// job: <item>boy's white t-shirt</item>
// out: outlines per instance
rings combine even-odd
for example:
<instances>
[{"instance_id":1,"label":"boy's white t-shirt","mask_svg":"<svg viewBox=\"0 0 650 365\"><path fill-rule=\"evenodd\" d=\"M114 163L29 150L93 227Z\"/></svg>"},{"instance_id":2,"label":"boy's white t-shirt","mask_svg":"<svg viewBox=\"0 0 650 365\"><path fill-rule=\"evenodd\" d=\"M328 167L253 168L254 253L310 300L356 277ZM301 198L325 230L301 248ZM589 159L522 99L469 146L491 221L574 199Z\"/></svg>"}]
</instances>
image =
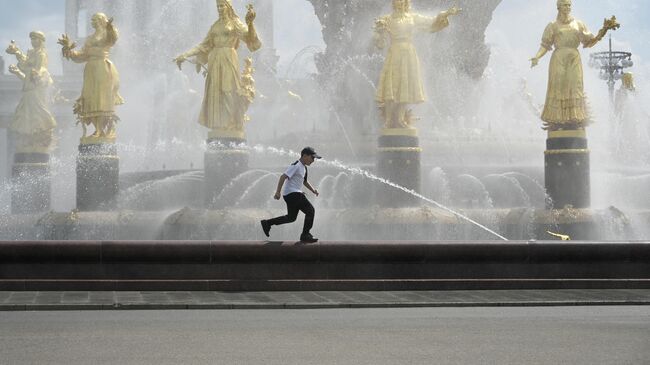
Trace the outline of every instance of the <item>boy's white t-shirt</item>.
<instances>
[{"instance_id":1,"label":"boy's white t-shirt","mask_svg":"<svg viewBox=\"0 0 650 365\"><path fill-rule=\"evenodd\" d=\"M289 178L286 181L283 190L283 196L286 196L292 193L302 193L302 187L304 183L305 179L306 172L306 168L299 160L297 162L289 166L284 174Z\"/></svg>"}]
</instances>

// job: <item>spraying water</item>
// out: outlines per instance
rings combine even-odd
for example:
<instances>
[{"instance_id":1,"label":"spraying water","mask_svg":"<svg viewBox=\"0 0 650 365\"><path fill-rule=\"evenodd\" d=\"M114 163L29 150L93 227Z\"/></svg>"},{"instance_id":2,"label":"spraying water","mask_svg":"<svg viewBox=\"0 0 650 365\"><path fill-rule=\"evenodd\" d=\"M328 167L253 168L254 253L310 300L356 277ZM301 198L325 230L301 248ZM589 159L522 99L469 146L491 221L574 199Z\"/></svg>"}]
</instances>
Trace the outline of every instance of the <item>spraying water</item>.
<instances>
[{"instance_id":1,"label":"spraying water","mask_svg":"<svg viewBox=\"0 0 650 365\"><path fill-rule=\"evenodd\" d=\"M370 179L384 184L400 190L436 206L437 207L450 213L480 228L504 241L508 241L508 239L479 223L435 201L420 194L415 191L399 185L388 180L377 176L367 171L360 168L350 167L345 165L338 161L330 161L324 160L323 163L330 166L347 171L354 174L363 176Z\"/></svg>"},{"instance_id":2,"label":"spraying water","mask_svg":"<svg viewBox=\"0 0 650 365\"><path fill-rule=\"evenodd\" d=\"M336 160L330 161L324 159L319 161L325 165L373 180L407 193L452 214L465 221L495 236L504 241L508 241L508 239L494 231L464 215L453 210L435 201L420 194L415 191L402 186L383 178L377 176L366 170L360 168L348 166ZM229 147L240 148L252 151L258 153L271 153L282 156L295 156L299 154L291 150L286 150L282 148L269 147L260 145L251 146L243 145L234 145ZM215 147L226 148L224 145L219 144Z\"/></svg>"}]
</instances>

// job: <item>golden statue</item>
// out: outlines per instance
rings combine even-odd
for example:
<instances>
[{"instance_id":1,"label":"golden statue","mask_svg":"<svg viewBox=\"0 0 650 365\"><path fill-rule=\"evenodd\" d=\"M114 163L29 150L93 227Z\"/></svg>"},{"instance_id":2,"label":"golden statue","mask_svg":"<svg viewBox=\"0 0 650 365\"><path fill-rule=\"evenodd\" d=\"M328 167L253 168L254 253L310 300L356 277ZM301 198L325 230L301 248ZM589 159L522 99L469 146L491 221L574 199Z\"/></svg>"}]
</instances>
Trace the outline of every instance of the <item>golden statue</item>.
<instances>
[{"instance_id":1,"label":"golden statue","mask_svg":"<svg viewBox=\"0 0 650 365\"><path fill-rule=\"evenodd\" d=\"M581 43L586 48L594 47L605 36L608 30L614 30L620 27L615 18L605 19L603 27L596 36L589 32L585 24L571 15L572 5L571 0L558 0L557 4L558 12L557 20L546 27L542 39L541 47L535 57L531 59L532 68L538 65L539 60L549 51L554 50L550 63L547 94L542 119L544 123L544 128L551 131L584 129L590 122L587 100L584 92L583 77L583 68L578 48Z\"/></svg>"},{"instance_id":2,"label":"golden statue","mask_svg":"<svg viewBox=\"0 0 650 365\"><path fill-rule=\"evenodd\" d=\"M53 131L56 126L56 121L48 109L48 87L54 83L48 71L48 57L45 45L45 34L39 31L34 31L29 34L33 48L25 54L18 48L13 40L5 51L9 54L15 56L18 61L17 65L9 65L9 72L15 75L23 81L23 93L19 104L16 109L13 120L8 128L17 135L17 152L21 153L48 152L52 145Z\"/></svg>"},{"instance_id":3,"label":"golden statue","mask_svg":"<svg viewBox=\"0 0 650 365\"><path fill-rule=\"evenodd\" d=\"M254 88L250 90L252 78L252 61L247 61L248 73L244 75L244 80L240 74L240 65L237 50L241 42L245 43L249 50L253 52L261 48L261 42L257 34L253 23L256 17L252 5L248 5L248 11L245 18L246 24L242 22L235 12L230 0L216 0L219 18L212 26L204 40L197 46L175 58L174 61L181 70L182 63L195 56L191 62L196 64L197 72L203 70L206 77L204 97L198 123L212 130L210 134L210 138L227 137L244 139L244 123L246 119L245 113L254 95Z\"/></svg>"},{"instance_id":4,"label":"golden statue","mask_svg":"<svg viewBox=\"0 0 650 365\"><path fill-rule=\"evenodd\" d=\"M82 92L74 107L74 112L83 128L82 144L111 143L115 141L116 133L116 123L120 120L115 114L115 106L123 104L124 100L119 93L119 75L116 68L109 59L109 51L116 43L118 39L118 31L113 25L113 20L102 13L95 13L90 20L95 32L87 38L83 48L78 51L74 50L77 46L64 34L58 42L62 47L62 52L64 57L77 63L87 63L84 70L83 87ZM90 136L86 138L86 127L92 124L96 131Z\"/></svg>"},{"instance_id":5,"label":"golden statue","mask_svg":"<svg viewBox=\"0 0 650 365\"><path fill-rule=\"evenodd\" d=\"M648 156L646 149L648 133L645 127L645 121L647 117L643 111L638 98L633 74L629 72L625 72L622 76L622 84L615 94L614 107L614 115L617 122L612 124L612 130L610 134L613 138L616 148L615 156L621 161L629 163L637 163Z\"/></svg>"},{"instance_id":6,"label":"golden statue","mask_svg":"<svg viewBox=\"0 0 650 365\"><path fill-rule=\"evenodd\" d=\"M244 70L243 68L241 79L242 88L240 94L241 96L239 104L240 112L239 110L240 115L244 115L243 120L245 122L249 121L249 117L245 114L252 103L255 97L256 93L255 85L255 81L253 77L255 70L253 66L253 61L250 57L245 59Z\"/></svg>"},{"instance_id":7,"label":"golden statue","mask_svg":"<svg viewBox=\"0 0 650 365\"><path fill-rule=\"evenodd\" d=\"M615 98L615 115L621 123L625 118L629 107L628 103L628 99L636 93L636 88L635 86L633 74L629 72L626 72L623 74L621 87L616 91Z\"/></svg>"},{"instance_id":8,"label":"golden statue","mask_svg":"<svg viewBox=\"0 0 650 365\"><path fill-rule=\"evenodd\" d=\"M454 7L439 14L435 17L429 17L410 12L410 0L392 0L393 13L381 17L375 21L374 34L375 45L380 49L384 49L388 39L390 43L377 90L376 99L383 115L384 121L384 128L410 128L413 122L408 105L421 103L425 101L425 95L422 83L419 61L413 41L413 36L419 32L437 32L449 26L449 16L458 14L462 9Z\"/></svg>"}]
</instances>

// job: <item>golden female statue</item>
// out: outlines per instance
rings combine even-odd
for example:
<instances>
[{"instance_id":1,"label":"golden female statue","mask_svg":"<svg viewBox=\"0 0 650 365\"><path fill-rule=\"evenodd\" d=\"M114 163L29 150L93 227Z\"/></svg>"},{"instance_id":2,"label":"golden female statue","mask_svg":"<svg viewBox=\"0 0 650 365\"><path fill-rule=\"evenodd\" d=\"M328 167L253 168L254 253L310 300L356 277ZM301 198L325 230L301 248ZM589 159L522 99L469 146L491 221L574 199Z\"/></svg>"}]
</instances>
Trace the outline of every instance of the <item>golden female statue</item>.
<instances>
[{"instance_id":1,"label":"golden female statue","mask_svg":"<svg viewBox=\"0 0 650 365\"><path fill-rule=\"evenodd\" d=\"M412 123L410 112L407 108L409 104L417 104L425 101L425 95L421 79L420 64L413 41L413 36L418 32L437 32L449 26L449 16L458 14L461 10L455 7L441 13L435 17L429 17L410 12L410 0L392 0L393 13L377 19L375 25L375 43L378 48L384 49L389 38L390 44L376 94L376 99L384 116L385 128L409 128Z\"/></svg>"},{"instance_id":2,"label":"golden female statue","mask_svg":"<svg viewBox=\"0 0 650 365\"><path fill-rule=\"evenodd\" d=\"M78 63L87 63L84 70L83 87L81 96L75 103L74 112L83 128L82 143L91 143L99 141L113 142L115 138L115 130L116 124L119 119L115 114L115 106L125 103L119 93L119 75L115 67L108 57L111 48L116 44L118 37L118 31L113 25L113 20L102 13L95 13L90 20L95 32L87 38L83 48L79 52L73 49L77 46L64 34L58 43L62 46L63 57ZM86 126L91 124L96 128L90 138L86 138Z\"/></svg>"},{"instance_id":3,"label":"golden female statue","mask_svg":"<svg viewBox=\"0 0 650 365\"><path fill-rule=\"evenodd\" d=\"M205 92L199 119L200 124L212 130L211 137L230 137L243 138L246 107L248 106L250 93L246 89L240 73L240 65L237 50L241 42L245 43L250 51L256 51L262 46L253 24L256 15L251 5L249 5L244 24L235 13L230 0L216 0L219 18L213 25L202 43L174 59L180 69L183 62L192 57L197 57L192 62L197 65L197 72L203 68L206 76L205 87Z\"/></svg>"},{"instance_id":4,"label":"golden female statue","mask_svg":"<svg viewBox=\"0 0 650 365\"><path fill-rule=\"evenodd\" d=\"M539 61L548 51L554 50L550 62L549 77L546 101L542 115L545 129L553 131L583 129L589 124L589 114L586 97L584 92L582 63L578 48L581 43L586 48L594 47L605 36L608 30L618 29L620 25L616 22L616 18L605 19L603 27L596 36L589 32L585 24L571 15L572 5L571 0L558 0L557 4L558 12L557 20L548 25L543 34L541 47L535 57L531 59L532 67L536 67Z\"/></svg>"},{"instance_id":5,"label":"golden female statue","mask_svg":"<svg viewBox=\"0 0 650 365\"><path fill-rule=\"evenodd\" d=\"M23 81L23 92L21 100L16 109L13 120L9 126L10 130L17 134L17 146L18 152L47 152L51 146L53 130L56 126L56 121L48 109L48 88L53 82L47 68L48 64L48 57L45 46L45 35L38 31L34 31L29 34L33 49L29 50L26 55L22 53L13 40L6 50L7 53L16 56L18 64L9 66L9 71Z\"/></svg>"}]
</instances>

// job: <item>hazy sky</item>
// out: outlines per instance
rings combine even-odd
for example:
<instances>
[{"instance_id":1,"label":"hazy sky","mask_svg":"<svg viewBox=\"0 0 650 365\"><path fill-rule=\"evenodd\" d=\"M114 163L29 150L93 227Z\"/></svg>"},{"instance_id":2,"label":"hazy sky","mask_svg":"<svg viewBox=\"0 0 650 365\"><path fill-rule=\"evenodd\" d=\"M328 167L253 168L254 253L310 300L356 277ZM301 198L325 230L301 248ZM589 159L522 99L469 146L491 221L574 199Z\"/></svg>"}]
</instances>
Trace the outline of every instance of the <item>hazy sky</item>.
<instances>
[{"instance_id":1,"label":"hazy sky","mask_svg":"<svg viewBox=\"0 0 650 365\"><path fill-rule=\"evenodd\" d=\"M526 57L533 55L537 49L544 26L556 16L555 0L503 0L495 15L494 20L488 32L488 42L494 47L511 51L514 63L525 64ZM623 25L622 29L614 33L614 42L620 49L630 50L639 56L638 60L650 59L650 24L646 20L650 12L650 0L574 0L574 12L577 17L585 21L594 33L601 27L603 17L615 14ZM64 8L65 0L0 0L0 46L3 51L10 39L16 39L24 50L29 46L28 32L37 29L43 30L47 34L50 54L58 54L55 39L64 30ZM309 3L304 0L274 0L276 7L276 47L281 58L280 64L289 62L298 51L309 45L323 46L320 34L320 27ZM51 57L51 68L55 74L60 68L60 60L56 57ZM302 32L288 32L299 26ZM4 55L5 61L9 62L8 55ZM290 15L291 22L286 21ZM284 35L291 34L290 38Z\"/></svg>"}]
</instances>

